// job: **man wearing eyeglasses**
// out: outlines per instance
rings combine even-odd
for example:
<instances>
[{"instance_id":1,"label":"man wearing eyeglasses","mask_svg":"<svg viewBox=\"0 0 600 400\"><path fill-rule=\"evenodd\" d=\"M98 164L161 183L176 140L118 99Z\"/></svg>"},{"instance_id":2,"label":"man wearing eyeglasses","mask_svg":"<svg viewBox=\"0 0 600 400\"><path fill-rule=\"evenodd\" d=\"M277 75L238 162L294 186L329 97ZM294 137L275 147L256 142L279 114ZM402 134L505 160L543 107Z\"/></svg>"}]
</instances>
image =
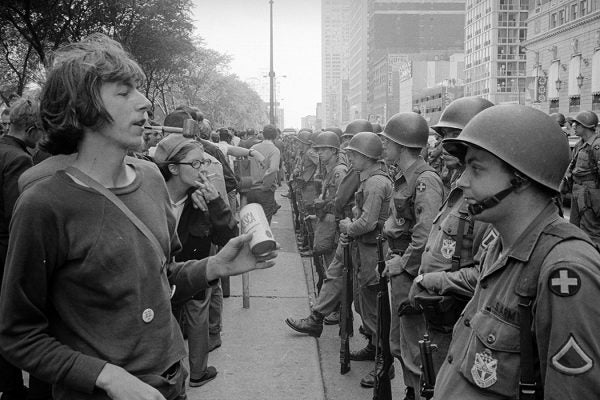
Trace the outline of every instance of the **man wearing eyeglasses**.
<instances>
[{"instance_id":1,"label":"man wearing eyeglasses","mask_svg":"<svg viewBox=\"0 0 600 400\"><path fill-rule=\"evenodd\" d=\"M1 214L0 223L0 284L3 275L9 239L9 227L14 205L19 195L18 180L22 173L33 166L32 158L27 148L34 149L43 132L39 127L39 107L37 101L26 99L20 99L12 105L8 120L3 112L2 117L2 125L9 127L4 136L0 137L0 165L2 181L2 191L0 195L0 210ZM4 392L1 399L5 400L25 398L25 390L21 370L11 365L0 357L0 392Z\"/></svg>"},{"instance_id":2,"label":"man wearing eyeglasses","mask_svg":"<svg viewBox=\"0 0 600 400\"><path fill-rule=\"evenodd\" d=\"M593 111L582 111L573 118L568 118L574 133L581 138L574 149L572 159L567 172L566 179L569 184L562 184L564 194L570 185L572 193L570 217L570 222L584 230L596 244L600 244L600 136L596 131L598 124L598 117Z\"/></svg>"}]
</instances>

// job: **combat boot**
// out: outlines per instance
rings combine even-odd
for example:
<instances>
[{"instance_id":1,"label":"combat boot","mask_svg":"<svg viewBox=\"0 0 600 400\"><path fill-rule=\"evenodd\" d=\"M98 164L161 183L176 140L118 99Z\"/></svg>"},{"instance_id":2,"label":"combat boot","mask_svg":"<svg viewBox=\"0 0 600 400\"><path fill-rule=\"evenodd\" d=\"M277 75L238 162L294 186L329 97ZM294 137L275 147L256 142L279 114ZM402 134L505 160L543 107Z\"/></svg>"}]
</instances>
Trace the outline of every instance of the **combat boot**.
<instances>
[{"instance_id":1,"label":"combat boot","mask_svg":"<svg viewBox=\"0 0 600 400\"><path fill-rule=\"evenodd\" d=\"M328 315L328 316L324 318L324 324L327 325L337 325L339 322L340 318L340 314L339 310L336 310Z\"/></svg>"},{"instance_id":2,"label":"combat boot","mask_svg":"<svg viewBox=\"0 0 600 400\"><path fill-rule=\"evenodd\" d=\"M375 346L370 342L363 349L356 351L350 352L350 360L355 361L371 361L375 360L376 350Z\"/></svg>"},{"instance_id":3,"label":"combat boot","mask_svg":"<svg viewBox=\"0 0 600 400\"><path fill-rule=\"evenodd\" d=\"M383 367L383 356L381 353L377 358L375 368L368 373L364 378L362 378L360 383L362 387L369 388L373 388L375 384L375 375L379 373ZM395 370L394 365L391 365L389 369L388 373L390 380L394 379L395 375Z\"/></svg>"},{"instance_id":4,"label":"combat boot","mask_svg":"<svg viewBox=\"0 0 600 400\"><path fill-rule=\"evenodd\" d=\"M287 318L285 321L289 327L293 329L298 332L307 334L314 337L320 337L323 329L323 320L324 316L316 311L312 311L310 315L306 318L295 320L291 318Z\"/></svg>"}]
</instances>

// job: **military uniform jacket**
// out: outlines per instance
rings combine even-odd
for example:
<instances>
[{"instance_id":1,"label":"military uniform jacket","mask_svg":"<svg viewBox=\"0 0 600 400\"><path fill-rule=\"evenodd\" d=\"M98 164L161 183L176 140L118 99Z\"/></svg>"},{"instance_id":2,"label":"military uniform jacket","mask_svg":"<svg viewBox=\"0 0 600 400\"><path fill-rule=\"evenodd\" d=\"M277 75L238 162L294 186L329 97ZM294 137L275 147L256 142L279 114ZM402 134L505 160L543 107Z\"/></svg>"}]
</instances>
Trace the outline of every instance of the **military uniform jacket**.
<instances>
[{"instance_id":1,"label":"military uniform jacket","mask_svg":"<svg viewBox=\"0 0 600 400\"><path fill-rule=\"evenodd\" d=\"M296 169L295 174L298 178L302 179L304 182L308 182L313 179L319 165L319 158L317 153L312 149L308 149L303 153L299 164Z\"/></svg>"},{"instance_id":2,"label":"military uniform jacket","mask_svg":"<svg viewBox=\"0 0 600 400\"><path fill-rule=\"evenodd\" d=\"M599 179L597 162L600 161L600 134L595 134L586 141L585 142L581 141L575 147L571 172L576 182L587 181L593 186L595 185L597 179ZM596 162L595 166L592 164Z\"/></svg>"},{"instance_id":3,"label":"military uniform jacket","mask_svg":"<svg viewBox=\"0 0 600 400\"><path fill-rule=\"evenodd\" d=\"M383 169L382 163L377 162L366 170L360 172L359 176L360 184L355 196L356 206L358 209L358 218L349 225L347 231L348 235L364 243L376 243L376 236L378 223L382 223L388 218L389 212L389 205L392 195L392 186L391 181Z\"/></svg>"},{"instance_id":4,"label":"military uniform jacket","mask_svg":"<svg viewBox=\"0 0 600 400\"><path fill-rule=\"evenodd\" d=\"M441 206L443 199L443 187L440 177L420 156L405 172L399 171L395 177L393 199L391 206L391 212L385 224L384 232L390 240L390 247L404 252L400 263L388 265L390 275L399 275L403 270L413 276L417 275L422 256L434 218Z\"/></svg>"},{"instance_id":5,"label":"military uniform jacket","mask_svg":"<svg viewBox=\"0 0 600 400\"><path fill-rule=\"evenodd\" d=\"M517 399L520 370L520 327L518 307L519 298L514 290L521 277L522 270L526 268L543 230L550 224L560 220L553 204L549 203L515 243L501 255L501 238L496 238L482 255L481 274L473 296L454 328L452 342L446 359L438 374L435 390L436 398L464 400L475 399ZM597 304L600 293L600 255L596 249L582 240L566 240L556 245L546 256L541 266L537 287L537 294L532 307L533 316L531 329L538 358L534 361L546 400L598 398L600 391L600 309Z\"/></svg>"},{"instance_id":6,"label":"military uniform jacket","mask_svg":"<svg viewBox=\"0 0 600 400\"><path fill-rule=\"evenodd\" d=\"M454 293L471 296L479 273L475 266L477 253L483 241L484 247L497 236L489 224L478 221L474 221L468 212L468 204L464 201L463 192L460 188L455 188L450 194L445 204L433 221L433 225L422 256L419 273L427 273L441 271L453 271L452 274L458 274L457 279L450 276L445 278L442 286L444 292L452 287ZM474 282L466 287L463 283L464 279L463 274L474 274L475 283L472 278L467 278L465 282ZM467 267L473 267L471 271L457 271ZM458 285L453 284L455 280L460 281ZM462 239L458 233L462 229ZM453 260L457 265L453 266Z\"/></svg>"},{"instance_id":7,"label":"military uniform jacket","mask_svg":"<svg viewBox=\"0 0 600 400\"><path fill-rule=\"evenodd\" d=\"M341 163L339 161L325 167L326 173L323 183L323 187L322 196L323 200L329 202L333 202L335 198L338 188L347 171L346 165Z\"/></svg>"}]
</instances>

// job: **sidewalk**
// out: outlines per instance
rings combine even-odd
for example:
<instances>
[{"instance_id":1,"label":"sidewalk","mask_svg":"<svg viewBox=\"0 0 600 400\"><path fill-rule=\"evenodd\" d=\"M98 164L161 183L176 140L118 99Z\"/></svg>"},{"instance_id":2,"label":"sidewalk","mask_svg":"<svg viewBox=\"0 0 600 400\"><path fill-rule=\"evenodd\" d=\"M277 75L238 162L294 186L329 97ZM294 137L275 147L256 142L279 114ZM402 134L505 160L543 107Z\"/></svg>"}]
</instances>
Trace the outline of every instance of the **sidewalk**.
<instances>
[{"instance_id":1,"label":"sidewalk","mask_svg":"<svg viewBox=\"0 0 600 400\"><path fill-rule=\"evenodd\" d=\"M271 226L274 235L281 247L276 264L272 269L250 272L250 309L242 309L242 277L231 277L231 297L224 299L223 317L222 346L209 355L209 364L217 367L218 375L216 379L199 388L188 388L188 400L261 400L265 399L292 400L320 400L325 398L317 345L314 338L291 335L283 320L290 315L307 315L309 311L306 282L302 260L297 250L289 200L281 197L279 190L276 194L276 201L282 206L274 217Z\"/></svg>"}]
</instances>

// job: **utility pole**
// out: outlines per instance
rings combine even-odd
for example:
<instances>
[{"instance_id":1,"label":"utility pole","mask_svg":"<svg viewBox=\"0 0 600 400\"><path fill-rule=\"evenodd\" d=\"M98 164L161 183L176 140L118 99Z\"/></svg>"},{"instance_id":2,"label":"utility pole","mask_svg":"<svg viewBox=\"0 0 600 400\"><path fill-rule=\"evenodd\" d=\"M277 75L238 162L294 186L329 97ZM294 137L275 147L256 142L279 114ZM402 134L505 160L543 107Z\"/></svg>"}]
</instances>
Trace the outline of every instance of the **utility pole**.
<instances>
[{"instance_id":1,"label":"utility pole","mask_svg":"<svg viewBox=\"0 0 600 400\"><path fill-rule=\"evenodd\" d=\"M273 0L269 0L270 6L270 69L269 73L270 83L270 99L269 116L270 124L275 125L275 111L274 109L275 103L274 89L275 91L274 82L275 75L273 65Z\"/></svg>"}]
</instances>

